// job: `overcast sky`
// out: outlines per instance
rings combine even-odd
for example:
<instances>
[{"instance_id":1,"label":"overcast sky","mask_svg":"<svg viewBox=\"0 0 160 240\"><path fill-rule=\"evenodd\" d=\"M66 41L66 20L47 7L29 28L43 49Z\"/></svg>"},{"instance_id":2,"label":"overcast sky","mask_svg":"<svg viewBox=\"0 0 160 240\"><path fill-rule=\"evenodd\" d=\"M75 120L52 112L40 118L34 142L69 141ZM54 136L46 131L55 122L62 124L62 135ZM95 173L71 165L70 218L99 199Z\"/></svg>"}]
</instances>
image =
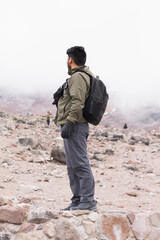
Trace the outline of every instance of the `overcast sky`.
<instances>
[{"instance_id":1,"label":"overcast sky","mask_svg":"<svg viewBox=\"0 0 160 240\"><path fill-rule=\"evenodd\" d=\"M31 92L49 90L54 92L65 80L68 77L66 63L66 50L70 47L76 45L81 45L85 47L87 54L87 64L93 73L101 78L107 85L109 92L118 94L131 102L137 99L144 100L152 99L160 101L160 32L159 28L160 22L160 0L70 0L0 0L0 87L5 86L16 91L24 91Z\"/></svg>"}]
</instances>

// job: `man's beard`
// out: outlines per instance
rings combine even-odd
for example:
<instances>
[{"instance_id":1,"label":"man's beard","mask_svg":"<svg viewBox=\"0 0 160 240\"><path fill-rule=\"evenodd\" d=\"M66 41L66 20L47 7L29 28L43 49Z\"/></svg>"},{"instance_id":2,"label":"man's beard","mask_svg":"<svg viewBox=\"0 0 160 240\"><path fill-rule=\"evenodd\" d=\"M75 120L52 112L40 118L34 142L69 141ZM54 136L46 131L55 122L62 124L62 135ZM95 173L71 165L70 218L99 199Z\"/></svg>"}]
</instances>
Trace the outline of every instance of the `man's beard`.
<instances>
[{"instance_id":1,"label":"man's beard","mask_svg":"<svg viewBox=\"0 0 160 240\"><path fill-rule=\"evenodd\" d=\"M70 62L67 62L68 72L72 71L71 70L71 67L69 63Z\"/></svg>"},{"instance_id":2,"label":"man's beard","mask_svg":"<svg viewBox=\"0 0 160 240\"><path fill-rule=\"evenodd\" d=\"M70 66L69 62L67 62L68 72L69 76L71 73L72 68L71 70L71 64Z\"/></svg>"}]
</instances>

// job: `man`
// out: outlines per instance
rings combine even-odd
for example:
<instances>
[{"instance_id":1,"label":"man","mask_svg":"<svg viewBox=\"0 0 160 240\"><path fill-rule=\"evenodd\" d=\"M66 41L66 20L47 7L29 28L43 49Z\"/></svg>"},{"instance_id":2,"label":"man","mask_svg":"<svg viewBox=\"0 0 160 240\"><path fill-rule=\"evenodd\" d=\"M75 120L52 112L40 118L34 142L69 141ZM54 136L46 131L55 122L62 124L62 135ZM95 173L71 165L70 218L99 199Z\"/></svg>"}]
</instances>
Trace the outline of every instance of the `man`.
<instances>
[{"instance_id":1,"label":"man","mask_svg":"<svg viewBox=\"0 0 160 240\"><path fill-rule=\"evenodd\" d=\"M67 53L68 57L67 61L68 71L70 78L68 79L63 91L63 96L59 99L57 107L57 111L55 119L55 124L61 126L61 135L64 140L64 145L66 156L66 161L68 174L71 188L73 195L71 204L63 210L97 210L96 202L94 198L95 186L94 178L92 172L87 156L87 149L86 142L89 132L89 128L88 124L83 116L82 110L84 106L85 101L89 94L90 84L90 77L84 72L86 72L93 76L88 67L85 66L86 58L86 53L83 47L76 46L68 49L66 53Z\"/></svg>"}]
</instances>

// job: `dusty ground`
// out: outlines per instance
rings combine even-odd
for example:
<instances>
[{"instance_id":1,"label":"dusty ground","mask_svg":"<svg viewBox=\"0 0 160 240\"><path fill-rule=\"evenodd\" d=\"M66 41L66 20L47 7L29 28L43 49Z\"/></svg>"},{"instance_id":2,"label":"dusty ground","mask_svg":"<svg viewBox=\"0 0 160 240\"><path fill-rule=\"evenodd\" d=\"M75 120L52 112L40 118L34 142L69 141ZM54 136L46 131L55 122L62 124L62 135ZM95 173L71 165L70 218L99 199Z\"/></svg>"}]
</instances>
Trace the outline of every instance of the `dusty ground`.
<instances>
[{"instance_id":1,"label":"dusty ground","mask_svg":"<svg viewBox=\"0 0 160 240\"><path fill-rule=\"evenodd\" d=\"M106 128L102 126L95 127L90 126L90 135L88 141L88 149L89 157L93 172L95 177L96 187L95 197L98 203L99 210L104 211L133 211L137 212L142 211L154 211L159 212L160 206L160 140L158 131L152 131L125 129L116 129L112 127ZM7 200L7 204L17 204L28 200L33 205L39 207L44 206L49 209L53 209L58 210L67 206L70 202L71 194L65 165L51 161L50 153L53 146L64 146L59 133L59 129L51 123L50 128L46 127L45 119L37 116L16 116L13 122L13 116L9 115L0 117L0 196L4 196ZM33 138L35 142L39 142L42 149L35 151L30 147L24 147L18 143L18 138L23 136L27 137L29 136ZM130 144L131 136L138 136L149 139L149 145L145 145L141 140L133 145ZM114 141L113 134L124 135L118 141ZM25 123L18 122L19 118L25 120ZM101 135L108 131L108 137ZM108 153L107 149L112 150Z\"/></svg>"}]
</instances>

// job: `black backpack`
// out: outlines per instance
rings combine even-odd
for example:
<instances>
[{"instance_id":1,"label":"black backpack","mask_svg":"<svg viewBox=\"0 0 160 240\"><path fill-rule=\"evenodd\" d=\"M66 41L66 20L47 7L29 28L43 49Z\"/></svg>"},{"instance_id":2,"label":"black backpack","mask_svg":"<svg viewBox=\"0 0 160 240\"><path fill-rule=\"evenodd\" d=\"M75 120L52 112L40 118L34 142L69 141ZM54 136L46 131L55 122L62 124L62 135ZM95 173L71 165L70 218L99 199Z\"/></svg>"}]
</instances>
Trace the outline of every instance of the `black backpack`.
<instances>
[{"instance_id":1,"label":"black backpack","mask_svg":"<svg viewBox=\"0 0 160 240\"><path fill-rule=\"evenodd\" d=\"M91 124L96 125L98 125L101 120L106 108L108 102L109 96L107 92L106 87L102 81L97 77L96 78L90 75L86 72L78 68L76 72L82 72L86 74L90 77L90 86L89 95L85 102L85 105L83 109L83 115L86 120ZM54 101L53 104L55 104L57 106L59 98L63 95L64 88L69 96L70 94L69 90L67 86L67 81L53 94Z\"/></svg>"},{"instance_id":2,"label":"black backpack","mask_svg":"<svg viewBox=\"0 0 160 240\"><path fill-rule=\"evenodd\" d=\"M90 76L90 88L89 95L85 102L85 105L83 109L83 115L86 120L91 124L96 125L98 125L101 120L106 108L108 102L109 96L107 92L105 84L97 77L96 78L83 71L85 73Z\"/></svg>"}]
</instances>

